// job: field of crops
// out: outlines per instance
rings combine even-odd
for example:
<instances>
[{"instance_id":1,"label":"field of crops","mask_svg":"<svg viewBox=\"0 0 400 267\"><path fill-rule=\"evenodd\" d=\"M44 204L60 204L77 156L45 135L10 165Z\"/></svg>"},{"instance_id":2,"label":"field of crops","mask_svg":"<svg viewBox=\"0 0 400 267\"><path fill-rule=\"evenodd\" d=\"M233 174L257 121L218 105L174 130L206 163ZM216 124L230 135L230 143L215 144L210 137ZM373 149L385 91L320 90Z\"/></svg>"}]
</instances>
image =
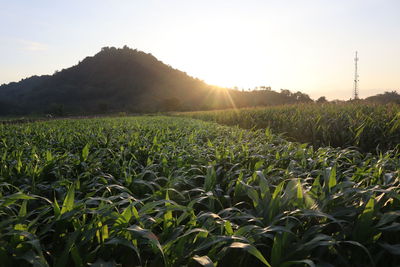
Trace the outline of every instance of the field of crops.
<instances>
[{"instance_id":1,"label":"field of crops","mask_svg":"<svg viewBox=\"0 0 400 267\"><path fill-rule=\"evenodd\" d=\"M289 142L264 130L252 131L187 118L165 117L133 117L72 120L59 120L13 125L0 125L0 266L258 266L399 266L400 259L400 152L390 151L377 155L363 154L353 149L315 148Z\"/></svg>"},{"instance_id":2,"label":"field of crops","mask_svg":"<svg viewBox=\"0 0 400 267\"><path fill-rule=\"evenodd\" d=\"M341 147L355 146L364 152L376 152L377 149L384 151L396 148L400 143L400 105L345 104L325 104L321 105L313 104L305 104L301 105L292 105L261 108L255 108L194 112L187 112L174 115L186 116L207 121L212 121L227 125L237 125L243 128L248 129L252 128L259 129L269 128L273 133L282 134L287 139L303 143L308 143L316 147L326 146Z\"/></svg>"}]
</instances>

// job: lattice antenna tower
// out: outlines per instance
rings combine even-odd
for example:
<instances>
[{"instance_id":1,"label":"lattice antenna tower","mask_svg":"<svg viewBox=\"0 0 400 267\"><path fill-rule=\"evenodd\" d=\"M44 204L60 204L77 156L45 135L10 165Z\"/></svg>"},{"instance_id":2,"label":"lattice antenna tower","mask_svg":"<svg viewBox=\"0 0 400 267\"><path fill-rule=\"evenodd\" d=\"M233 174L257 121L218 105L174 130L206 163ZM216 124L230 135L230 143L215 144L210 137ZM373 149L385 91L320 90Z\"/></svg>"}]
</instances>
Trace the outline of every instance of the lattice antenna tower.
<instances>
[{"instance_id":1,"label":"lattice antenna tower","mask_svg":"<svg viewBox=\"0 0 400 267\"><path fill-rule=\"evenodd\" d=\"M355 61L355 66L354 81L354 85L353 98L356 100L360 99L359 98L359 91L358 84L359 80L358 69L358 60L359 60L358 56L358 52L356 50L355 54L354 63Z\"/></svg>"}]
</instances>

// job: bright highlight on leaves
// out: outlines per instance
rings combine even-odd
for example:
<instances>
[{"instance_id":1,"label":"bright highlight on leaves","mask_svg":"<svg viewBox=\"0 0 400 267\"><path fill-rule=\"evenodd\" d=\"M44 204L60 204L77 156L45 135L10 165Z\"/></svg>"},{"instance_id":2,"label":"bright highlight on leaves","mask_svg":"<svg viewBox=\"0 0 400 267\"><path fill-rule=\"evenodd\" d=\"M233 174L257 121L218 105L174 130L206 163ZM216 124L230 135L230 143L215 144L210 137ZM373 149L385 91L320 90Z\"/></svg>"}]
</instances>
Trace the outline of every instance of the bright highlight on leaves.
<instances>
[{"instance_id":1,"label":"bright highlight on leaves","mask_svg":"<svg viewBox=\"0 0 400 267\"><path fill-rule=\"evenodd\" d=\"M0 265L11 266L176 266L316 266L322 265L343 266L400 266L399 253L396 233L400 231L399 220L399 151L395 150L379 153L364 153L352 148L313 147L288 141L274 134L276 128L272 126L267 130L246 130L185 118L150 116L136 117L57 120L19 125L0 125ZM290 113L286 123L284 111L293 110L288 107L279 109L282 118L274 122L290 128L291 116L299 117L302 113ZM238 119L251 118L250 122L260 122L256 110L239 111L243 118L232 117ZM368 132L374 138L367 123L359 136L361 145ZM316 127L323 127L329 123L322 115ZM397 132L393 130L387 140L398 138ZM319 139L317 130L313 138ZM331 121L340 122L335 116Z\"/></svg>"}]
</instances>

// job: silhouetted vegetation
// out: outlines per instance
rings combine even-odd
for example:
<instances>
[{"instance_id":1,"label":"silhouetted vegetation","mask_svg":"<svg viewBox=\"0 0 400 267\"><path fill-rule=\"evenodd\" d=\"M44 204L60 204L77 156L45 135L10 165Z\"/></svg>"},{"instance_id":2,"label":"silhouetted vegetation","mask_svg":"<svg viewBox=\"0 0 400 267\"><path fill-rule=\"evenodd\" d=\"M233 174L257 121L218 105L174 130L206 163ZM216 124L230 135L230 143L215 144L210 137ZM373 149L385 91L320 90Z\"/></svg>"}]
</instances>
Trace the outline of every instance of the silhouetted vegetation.
<instances>
[{"instance_id":1,"label":"silhouetted vegetation","mask_svg":"<svg viewBox=\"0 0 400 267\"><path fill-rule=\"evenodd\" d=\"M378 94L374 96L368 97L365 100L369 102L379 103L380 104L384 104L393 103L400 104L400 95L396 92L398 91L394 91L390 92L385 92L382 94Z\"/></svg>"},{"instance_id":2,"label":"silhouetted vegetation","mask_svg":"<svg viewBox=\"0 0 400 267\"><path fill-rule=\"evenodd\" d=\"M289 90L273 91L268 87L263 86L254 91L242 91L211 86L200 80L192 77L163 63L150 54L129 48L125 46L121 49L110 47L105 47L93 57L87 57L77 65L70 68L55 72L52 76L34 76L23 80L17 83L12 83L0 86L0 97L1 103L0 114L50 113L56 115L64 116L70 114L88 114L116 112L134 112L185 111L229 108L234 106L245 107L313 102L309 96L300 92L293 93Z\"/></svg>"},{"instance_id":3,"label":"silhouetted vegetation","mask_svg":"<svg viewBox=\"0 0 400 267\"><path fill-rule=\"evenodd\" d=\"M328 102L325 96L323 96L319 97L316 101L318 103L327 103Z\"/></svg>"},{"instance_id":4,"label":"silhouetted vegetation","mask_svg":"<svg viewBox=\"0 0 400 267\"><path fill-rule=\"evenodd\" d=\"M194 78L179 70L173 68L156 59L153 55L125 47L120 49L113 47L105 47L98 53L92 57L87 57L77 65L60 71L56 71L53 75L35 76L5 85L0 86L0 115L47 114L52 114L57 116L116 113L120 112L133 113L159 112L166 111L190 111L265 106L271 106L287 104L309 103L314 102L307 94L283 89L277 92L266 86L261 86L250 91L222 88L208 85L200 79ZM366 98L368 102L385 103L400 103L400 95L394 91ZM323 95L315 102L322 103L329 102Z\"/></svg>"}]
</instances>

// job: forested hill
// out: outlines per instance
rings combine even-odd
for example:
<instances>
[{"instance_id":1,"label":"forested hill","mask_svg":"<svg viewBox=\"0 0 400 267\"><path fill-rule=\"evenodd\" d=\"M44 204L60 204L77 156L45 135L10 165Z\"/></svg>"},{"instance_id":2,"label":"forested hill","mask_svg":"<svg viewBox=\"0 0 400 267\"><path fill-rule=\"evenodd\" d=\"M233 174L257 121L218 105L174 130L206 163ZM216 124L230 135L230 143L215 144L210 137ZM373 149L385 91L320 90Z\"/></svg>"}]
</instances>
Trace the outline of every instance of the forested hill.
<instances>
[{"instance_id":1,"label":"forested hill","mask_svg":"<svg viewBox=\"0 0 400 267\"><path fill-rule=\"evenodd\" d=\"M163 63L150 54L126 47L122 48L106 47L92 57L88 57L75 66L62 70L52 75L30 77L19 82L0 86L0 114L54 113L59 114L82 114L115 112L119 111L134 112L145 112L179 110L192 110L237 107L305 102L312 101L308 96L299 92L295 93L285 90L280 93L272 91L268 89L249 92L227 89L211 86L200 80L192 77L183 72Z\"/></svg>"}]
</instances>

